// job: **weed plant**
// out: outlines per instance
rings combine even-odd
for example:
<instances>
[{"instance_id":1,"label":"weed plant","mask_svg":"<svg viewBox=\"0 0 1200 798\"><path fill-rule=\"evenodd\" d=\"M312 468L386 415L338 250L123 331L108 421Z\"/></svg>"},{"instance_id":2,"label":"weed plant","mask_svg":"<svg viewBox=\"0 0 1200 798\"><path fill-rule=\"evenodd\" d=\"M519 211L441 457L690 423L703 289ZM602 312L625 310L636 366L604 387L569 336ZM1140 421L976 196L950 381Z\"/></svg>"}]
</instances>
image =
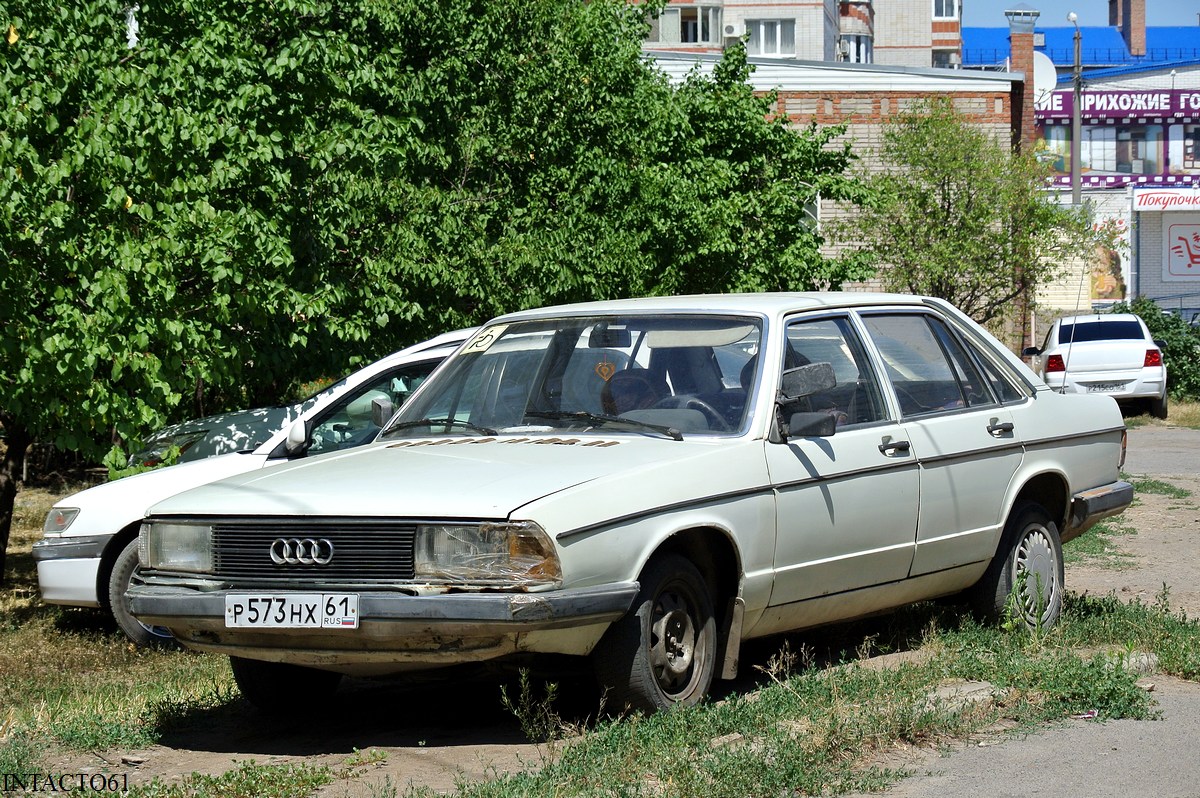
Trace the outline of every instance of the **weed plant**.
<instances>
[{"instance_id":1,"label":"weed plant","mask_svg":"<svg viewBox=\"0 0 1200 798\"><path fill-rule=\"evenodd\" d=\"M194 773L177 782L168 783L157 780L147 785L134 786L126 794L127 798L306 798L333 779L328 768L303 765L259 765L250 760L223 774L213 775Z\"/></svg>"}]
</instances>

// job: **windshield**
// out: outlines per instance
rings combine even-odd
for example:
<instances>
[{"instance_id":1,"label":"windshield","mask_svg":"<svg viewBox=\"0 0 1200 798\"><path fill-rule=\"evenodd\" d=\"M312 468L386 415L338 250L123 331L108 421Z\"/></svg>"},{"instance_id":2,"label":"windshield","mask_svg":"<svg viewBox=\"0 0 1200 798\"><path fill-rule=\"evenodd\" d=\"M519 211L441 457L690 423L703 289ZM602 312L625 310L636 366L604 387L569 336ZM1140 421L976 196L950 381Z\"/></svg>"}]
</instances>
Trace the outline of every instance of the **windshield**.
<instances>
[{"instance_id":1,"label":"windshield","mask_svg":"<svg viewBox=\"0 0 1200 798\"><path fill-rule=\"evenodd\" d=\"M603 428L604 433L729 435L742 432L747 420L747 400L755 375L762 319L737 316L691 315L573 317L493 325L479 332L407 406L383 434L383 438L412 437L432 434L471 436L565 430L575 433Z\"/></svg>"}]
</instances>

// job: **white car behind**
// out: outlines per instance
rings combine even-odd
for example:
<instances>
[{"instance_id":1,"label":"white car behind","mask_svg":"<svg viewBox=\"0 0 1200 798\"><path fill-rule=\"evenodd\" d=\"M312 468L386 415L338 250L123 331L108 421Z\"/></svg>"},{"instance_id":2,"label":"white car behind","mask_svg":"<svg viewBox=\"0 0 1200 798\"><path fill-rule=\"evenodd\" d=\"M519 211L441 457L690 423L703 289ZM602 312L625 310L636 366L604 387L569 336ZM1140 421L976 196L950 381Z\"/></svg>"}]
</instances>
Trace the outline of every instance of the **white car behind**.
<instances>
[{"instance_id":1,"label":"white car behind","mask_svg":"<svg viewBox=\"0 0 1200 798\"><path fill-rule=\"evenodd\" d=\"M1143 320L1135 314L1092 314L1060 318L1053 323L1041 348L1028 348L1024 354L1036 357L1035 367L1042 379L1053 389L1061 393L1094 393L1110 395L1122 406L1141 407L1157 418L1164 419L1168 416L1168 380L1160 343L1155 341Z\"/></svg>"},{"instance_id":2,"label":"white car behind","mask_svg":"<svg viewBox=\"0 0 1200 798\"><path fill-rule=\"evenodd\" d=\"M273 428L265 431L255 428L265 416L251 411L252 431L239 434L234 413L223 416L223 440L259 440L240 452L207 445L198 448L213 455L95 486L60 500L49 513L44 524L44 537L32 547L43 600L51 604L102 608L111 613L121 629L136 644L145 645L170 636L165 630L138 622L129 612L125 594L137 566L137 532L148 507L177 493L222 478L293 460L307 455L346 449L371 441L379 430L371 419L371 401L386 397L396 408L447 357L473 333L473 329L450 332L392 354L356 372L304 402L273 417ZM175 427L196 432L208 426L191 422Z\"/></svg>"}]
</instances>

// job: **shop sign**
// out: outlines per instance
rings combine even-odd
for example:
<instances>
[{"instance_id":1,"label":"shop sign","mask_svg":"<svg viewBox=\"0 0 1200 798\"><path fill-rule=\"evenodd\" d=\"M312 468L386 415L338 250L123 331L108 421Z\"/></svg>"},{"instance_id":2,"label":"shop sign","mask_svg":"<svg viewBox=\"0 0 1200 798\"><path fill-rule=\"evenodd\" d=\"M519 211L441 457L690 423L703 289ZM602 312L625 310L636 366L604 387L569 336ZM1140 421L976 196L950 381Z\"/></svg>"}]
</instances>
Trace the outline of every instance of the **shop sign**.
<instances>
[{"instance_id":1,"label":"shop sign","mask_svg":"<svg viewBox=\"0 0 1200 798\"><path fill-rule=\"evenodd\" d=\"M1200 91L1192 89L1153 89L1138 91L1084 91L1081 96L1081 116L1086 119L1113 118L1126 119L1135 117L1154 118L1200 117ZM1036 114L1039 120L1073 119L1074 105L1073 90L1067 89L1046 94L1036 108Z\"/></svg>"},{"instance_id":2,"label":"shop sign","mask_svg":"<svg viewBox=\"0 0 1200 798\"><path fill-rule=\"evenodd\" d=\"M1178 189L1135 189L1133 193L1133 211L1200 211L1200 190Z\"/></svg>"}]
</instances>

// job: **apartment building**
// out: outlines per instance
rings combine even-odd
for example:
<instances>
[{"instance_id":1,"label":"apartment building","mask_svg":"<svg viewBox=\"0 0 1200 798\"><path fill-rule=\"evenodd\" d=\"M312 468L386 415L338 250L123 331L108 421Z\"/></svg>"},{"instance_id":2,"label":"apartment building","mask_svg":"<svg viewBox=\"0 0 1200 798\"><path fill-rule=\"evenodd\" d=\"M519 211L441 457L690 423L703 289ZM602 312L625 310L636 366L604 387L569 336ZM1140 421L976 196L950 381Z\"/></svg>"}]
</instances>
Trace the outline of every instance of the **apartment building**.
<instances>
[{"instance_id":1,"label":"apartment building","mask_svg":"<svg viewBox=\"0 0 1200 798\"><path fill-rule=\"evenodd\" d=\"M650 50L711 55L744 38L749 56L756 57L920 67L953 67L961 63L961 0L811 0L807 2L778 2L770 0L728 0L724 2L692 2L688 0L672 0L664 13L656 20L645 46Z\"/></svg>"}]
</instances>

